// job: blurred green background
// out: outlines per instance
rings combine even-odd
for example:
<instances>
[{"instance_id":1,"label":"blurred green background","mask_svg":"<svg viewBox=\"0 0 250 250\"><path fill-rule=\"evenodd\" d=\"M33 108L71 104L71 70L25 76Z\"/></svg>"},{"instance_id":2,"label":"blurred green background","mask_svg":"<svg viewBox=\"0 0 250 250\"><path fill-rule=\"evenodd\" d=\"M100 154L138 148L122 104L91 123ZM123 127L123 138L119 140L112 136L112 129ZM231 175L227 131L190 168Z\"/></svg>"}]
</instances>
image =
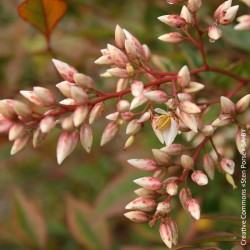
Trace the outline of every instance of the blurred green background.
<instances>
[{"instance_id":1,"label":"blurred green background","mask_svg":"<svg viewBox=\"0 0 250 250\"><path fill-rule=\"evenodd\" d=\"M158 223L153 229L146 225L138 225L123 218L124 206L137 196L132 192L137 188L132 180L145 175L127 164L127 159L145 157L152 153L149 149L162 147L148 126L145 127L132 148L124 153L122 149L126 140L124 126L114 141L103 148L99 147L100 137L106 122L103 118L94 127L94 145L91 153L87 155L80 146L59 168L55 161L56 141L60 131L53 132L42 146L36 150L29 146L19 154L13 157L8 156L11 146L5 135L0 135L0 250L44 249L48 250L109 249L134 250L165 249L158 233ZM44 37L17 15L17 6L22 1L12 0L1 0L0 8L0 98L20 98L19 90L39 85L55 90L55 84L61 80L51 62L53 57L71 64L81 72L92 76L96 81L96 87L106 91L114 91L116 79L101 79L98 75L106 69L93 64L94 60L100 56L100 51L108 43L114 44L114 27L118 24L132 32L142 43L146 43L154 53L153 59L155 64L169 70L177 70L186 63L192 68L201 66L201 60L197 51L187 43L176 46L166 44L156 39L160 35L172 30L157 20L157 16L180 12L180 6L172 6L161 0L67 0L68 9L64 17L52 33L52 44L53 54L47 52ZM196 247L189 247L185 249L203 249L202 246L217 246L223 249L232 249L234 242L224 243L220 241L233 241L231 235L240 236L241 188L233 190L222 173L216 172L215 179L203 188L190 183L193 194L202 204L202 212L204 216L224 215L216 219L203 220L193 223L175 198L173 204L173 216L178 222L180 233L180 241L184 244L197 243ZM225 26L223 39L212 45L206 40L206 49L210 64L230 69L243 75L249 75L250 62L249 57L250 36L248 32L236 32ZM215 93L222 95L234 87L236 81L208 72L196 80L206 84L207 91L200 95L204 98L214 97ZM236 150L234 139L235 127L230 127L221 131L215 137L215 142L230 156L235 159L237 166L235 177L237 185L240 185L240 157ZM213 22L211 16L219 1L207 1L199 14L203 27ZM227 237L223 233L218 242L198 243L199 237L211 232L226 232L231 234ZM210 122L219 112L218 106L214 106L207 114L205 121ZM241 90L235 100L250 91L249 86ZM188 145L193 144L180 136L177 141ZM241 5L240 13L245 13L245 6ZM31 219L31 229L26 221L27 217ZM75 221L80 222L80 228L75 228ZM110 105L108 112L114 111L114 107ZM211 148L206 147L204 152L210 152ZM249 121L249 112L245 119Z\"/></svg>"}]
</instances>

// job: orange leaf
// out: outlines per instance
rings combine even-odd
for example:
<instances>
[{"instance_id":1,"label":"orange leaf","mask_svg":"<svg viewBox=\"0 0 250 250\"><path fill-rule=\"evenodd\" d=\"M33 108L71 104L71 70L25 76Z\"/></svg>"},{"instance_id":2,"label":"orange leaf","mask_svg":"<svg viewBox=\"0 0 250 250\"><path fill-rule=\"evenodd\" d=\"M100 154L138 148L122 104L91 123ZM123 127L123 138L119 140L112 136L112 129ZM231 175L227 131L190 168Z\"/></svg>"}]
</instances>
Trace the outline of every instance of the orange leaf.
<instances>
[{"instance_id":1,"label":"orange leaf","mask_svg":"<svg viewBox=\"0 0 250 250\"><path fill-rule=\"evenodd\" d=\"M26 0L18 6L18 12L19 16L32 25L47 37L48 42L52 31L56 25L64 15L67 9L67 5L65 1L63 0Z\"/></svg>"}]
</instances>

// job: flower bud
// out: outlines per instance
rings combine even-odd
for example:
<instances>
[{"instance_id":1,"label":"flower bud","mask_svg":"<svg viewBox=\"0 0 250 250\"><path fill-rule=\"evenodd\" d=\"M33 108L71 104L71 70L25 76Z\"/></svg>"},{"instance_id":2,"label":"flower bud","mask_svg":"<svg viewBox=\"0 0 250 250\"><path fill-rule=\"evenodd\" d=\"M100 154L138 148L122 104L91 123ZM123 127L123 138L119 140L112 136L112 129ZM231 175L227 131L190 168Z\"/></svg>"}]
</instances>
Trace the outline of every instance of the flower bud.
<instances>
[{"instance_id":1,"label":"flower bud","mask_svg":"<svg viewBox=\"0 0 250 250\"><path fill-rule=\"evenodd\" d=\"M152 114L150 110L146 112L142 114L142 115L138 120L138 122L143 123L149 120L150 119Z\"/></svg>"},{"instance_id":2,"label":"flower bud","mask_svg":"<svg viewBox=\"0 0 250 250\"><path fill-rule=\"evenodd\" d=\"M39 126L42 133L49 133L55 126L55 121L53 116L47 116L43 118L40 122Z\"/></svg>"},{"instance_id":3,"label":"flower bud","mask_svg":"<svg viewBox=\"0 0 250 250\"><path fill-rule=\"evenodd\" d=\"M126 89L128 85L128 80L126 79L120 79L117 81L116 92L118 92L122 91Z\"/></svg>"},{"instance_id":4,"label":"flower bud","mask_svg":"<svg viewBox=\"0 0 250 250\"><path fill-rule=\"evenodd\" d=\"M210 38L210 42L213 42L217 40L222 37L222 30L218 28L219 27L215 24L213 25L211 25L208 29L208 37Z\"/></svg>"},{"instance_id":5,"label":"flower bud","mask_svg":"<svg viewBox=\"0 0 250 250\"><path fill-rule=\"evenodd\" d=\"M126 37L124 32L122 28L118 25L116 25L115 32L115 41L118 48L123 49L124 47L124 45Z\"/></svg>"},{"instance_id":6,"label":"flower bud","mask_svg":"<svg viewBox=\"0 0 250 250\"><path fill-rule=\"evenodd\" d=\"M23 136L18 138L14 141L13 146L12 146L10 154L12 155L16 154L22 150L28 143L30 139L30 135L27 134Z\"/></svg>"},{"instance_id":7,"label":"flower bud","mask_svg":"<svg viewBox=\"0 0 250 250\"><path fill-rule=\"evenodd\" d=\"M167 247L171 249L172 247L172 233L171 228L168 224L164 223L161 223L159 230L160 235L162 240L166 245Z\"/></svg>"},{"instance_id":8,"label":"flower bud","mask_svg":"<svg viewBox=\"0 0 250 250\"><path fill-rule=\"evenodd\" d=\"M231 114L231 115L235 113L235 104L229 99L227 97L221 96L220 100L221 102L221 108L223 113L227 114Z\"/></svg>"},{"instance_id":9,"label":"flower bud","mask_svg":"<svg viewBox=\"0 0 250 250\"><path fill-rule=\"evenodd\" d=\"M75 85L70 85L70 88L71 98L75 100L77 104L82 103L86 103L88 100L88 96L86 92L80 87Z\"/></svg>"},{"instance_id":10,"label":"flower bud","mask_svg":"<svg viewBox=\"0 0 250 250\"><path fill-rule=\"evenodd\" d=\"M9 105L8 104L6 100L1 100L0 103L0 114L1 114L7 119L11 120L15 118L16 116L16 115L12 107Z\"/></svg>"},{"instance_id":11,"label":"flower bud","mask_svg":"<svg viewBox=\"0 0 250 250\"><path fill-rule=\"evenodd\" d=\"M179 109L186 113L191 114L196 114L201 112L201 109L195 104L189 101L184 101L178 104L179 108Z\"/></svg>"},{"instance_id":12,"label":"flower bud","mask_svg":"<svg viewBox=\"0 0 250 250\"><path fill-rule=\"evenodd\" d=\"M67 131L71 131L74 130L75 127L74 126L73 120L72 116L67 116L69 117L65 117L62 121L61 124L62 129Z\"/></svg>"},{"instance_id":13,"label":"flower bud","mask_svg":"<svg viewBox=\"0 0 250 250\"><path fill-rule=\"evenodd\" d=\"M87 124L83 124L80 129L80 139L82 146L88 154L90 152L93 140L93 136L91 127Z\"/></svg>"},{"instance_id":14,"label":"flower bud","mask_svg":"<svg viewBox=\"0 0 250 250\"><path fill-rule=\"evenodd\" d=\"M173 32L169 33L162 35L159 37L158 38L159 40L170 43L174 44L178 44L182 42L184 38L183 37L181 33L177 32Z\"/></svg>"},{"instance_id":15,"label":"flower bud","mask_svg":"<svg viewBox=\"0 0 250 250\"><path fill-rule=\"evenodd\" d=\"M189 128L194 132L196 133L198 132L197 123L196 119L194 115L185 113L185 112L180 111L178 115L180 119L184 124L185 125Z\"/></svg>"},{"instance_id":16,"label":"flower bud","mask_svg":"<svg viewBox=\"0 0 250 250\"><path fill-rule=\"evenodd\" d=\"M134 183L136 183L138 185L150 190L158 190L162 188L162 181L159 179L155 177L141 177L143 178L139 178L135 180L134 179Z\"/></svg>"},{"instance_id":17,"label":"flower bud","mask_svg":"<svg viewBox=\"0 0 250 250\"><path fill-rule=\"evenodd\" d=\"M242 139L242 134L241 129L239 129L236 135L236 145L238 150L241 155L243 154L247 146L246 142L242 141L243 137Z\"/></svg>"},{"instance_id":18,"label":"flower bud","mask_svg":"<svg viewBox=\"0 0 250 250\"><path fill-rule=\"evenodd\" d=\"M136 194L141 197L145 198L152 199L156 198L157 194L154 190L149 190L145 188L141 188L137 189L133 192Z\"/></svg>"},{"instance_id":19,"label":"flower bud","mask_svg":"<svg viewBox=\"0 0 250 250\"><path fill-rule=\"evenodd\" d=\"M88 107L86 106L78 106L75 110L73 114L73 122L75 127L77 127L81 125L87 117L88 113Z\"/></svg>"},{"instance_id":20,"label":"flower bud","mask_svg":"<svg viewBox=\"0 0 250 250\"><path fill-rule=\"evenodd\" d=\"M226 179L228 182L233 188L234 189L238 188L237 187L235 184L233 177L233 176L228 173L226 173Z\"/></svg>"},{"instance_id":21,"label":"flower bud","mask_svg":"<svg viewBox=\"0 0 250 250\"><path fill-rule=\"evenodd\" d=\"M125 49L127 54L131 61L132 60L133 60L140 56L140 54L137 54L137 49L135 45L130 41L126 39L125 42Z\"/></svg>"},{"instance_id":22,"label":"flower bud","mask_svg":"<svg viewBox=\"0 0 250 250\"><path fill-rule=\"evenodd\" d=\"M89 116L89 124L93 124L95 122L104 114L105 110L105 104L102 102L100 102L96 104L92 109Z\"/></svg>"},{"instance_id":23,"label":"flower bud","mask_svg":"<svg viewBox=\"0 0 250 250\"><path fill-rule=\"evenodd\" d=\"M152 149L152 152L157 162L161 165L167 166L171 163L171 159L167 153L159 149Z\"/></svg>"},{"instance_id":24,"label":"flower bud","mask_svg":"<svg viewBox=\"0 0 250 250\"><path fill-rule=\"evenodd\" d=\"M122 120L126 121L127 122L131 121L133 118L134 114L131 112L123 112L125 113L121 113ZM136 120L137 122L138 124L138 120Z\"/></svg>"},{"instance_id":25,"label":"flower bud","mask_svg":"<svg viewBox=\"0 0 250 250\"><path fill-rule=\"evenodd\" d=\"M156 207L157 206L155 201L151 199L140 197L138 198L137 198L128 204L126 205L125 209L136 210L144 211L145 212L149 212L153 211Z\"/></svg>"},{"instance_id":26,"label":"flower bud","mask_svg":"<svg viewBox=\"0 0 250 250\"><path fill-rule=\"evenodd\" d=\"M125 68L127 63L128 63L128 60L125 54L119 49L112 45L108 44L107 46L108 52L109 52L112 59L117 66L121 68Z\"/></svg>"},{"instance_id":27,"label":"flower bud","mask_svg":"<svg viewBox=\"0 0 250 250\"><path fill-rule=\"evenodd\" d=\"M126 150L131 146L133 145L135 139L135 135L134 137L133 135L129 137L125 143L125 144L123 149Z\"/></svg>"},{"instance_id":28,"label":"flower bud","mask_svg":"<svg viewBox=\"0 0 250 250\"><path fill-rule=\"evenodd\" d=\"M151 216L146 213L142 211L130 211L126 213L124 213L124 215L125 217L134 222L139 223L143 223L148 222L151 218Z\"/></svg>"},{"instance_id":29,"label":"flower bud","mask_svg":"<svg viewBox=\"0 0 250 250\"><path fill-rule=\"evenodd\" d=\"M13 109L16 113L17 115L25 118L29 118L31 116L32 112L32 111L28 105L24 103L19 101L15 101L13 104Z\"/></svg>"},{"instance_id":30,"label":"flower bud","mask_svg":"<svg viewBox=\"0 0 250 250\"><path fill-rule=\"evenodd\" d=\"M205 171L211 180L213 180L214 179L215 165L214 161L210 154L205 154L203 157L203 167Z\"/></svg>"},{"instance_id":31,"label":"flower bud","mask_svg":"<svg viewBox=\"0 0 250 250\"><path fill-rule=\"evenodd\" d=\"M37 106L42 106L40 107L44 106L43 104L38 97L37 94L34 93L34 91L31 91L21 90L20 93L31 102Z\"/></svg>"},{"instance_id":32,"label":"flower bud","mask_svg":"<svg viewBox=\"0 0 250 250\"><path fill-rule=\"evenodd\" d=\"M221 166L223 171L231 175L235 174L234 173L235 165L234 161L230 160L232 159L227 158L223 158L220 163Z\"/></svg>"},{"instance_id":33,"label":"flower bud","mask_svg":"<svg viewBox=\"0 0 250 250\"><path fill-rule=\"evenodd\" d=\"M180 71L179 71L177 76L178 84L178 85L182 87L186 87L190 82L190 73L188 68L186 65L182 67Z\"/></svg>"},{"instance_id":34,"label":"flower bud","mask_svg":"<svg viewBox=\"0 0 250 250\"><path fill-rule=\"evenodd\" d=\"M32 143L33 147L36 148L45 140L46 136L46 134L41 132L40 128L36 128L38 129L34 130L33 134Z\"/></svg>"},{"instance_id":35,"label":"flower bud","mask_svg":"<svg viewBox=\"0 0 250 250\"><path fill-rule=\"evenodd\" d=\"M148 100L144 95L144 94L142 94L138 96L133 99L131 103L130 110L132 110L142 105L148 101ZM145 91L143 92L145 93Z\"/></svg>"},{"instance_id":36,"label":"flower bud","mask_svg":"<svg viewBox=\"0 0 250 250\"><path fill-rule=\"evenodd\" d=\"M165 215L169 213L170 213L171 209L171 207L170 202L159 202L157 206L156 210L160 212L161 215Z\"/></svg>"},{"instance_id":37,"label":"flower bud","mask_svg":"<svg viewBox=\"0 0 250 250\"><path fill-rule=\"evenodd\" d=\"M183 6L180 14L180 18L181 17L185 19L187 23L192 24L193 20L192 21L192 17L190 13L188 8L184 5Z\"/></svg>"},{"instance_id":38,"label":"flower bud","mask_svg":"<svg viewBox=\"0 0 250 250\"><path fill-rule=\"evenodd\" d=\"M168 147L164 147L160 149L165 152L169 155L173 156L181 154L183 150L183 146L180 144L172 144Z\"/></svg>"},{"instance_id":39,"label":"flower bud","mask_svg":"<svg viewBox=\"0 0 250 250\"><path fill-rule=\"evenodd\" d=\"M115 121L113 121L109 123L104 130L104 131L102 135L100 146L103 146L113 139L116 135L118 131L118 129L119 127L117 122Z\"/></svg>"},{"instance_id":40,"label":"flower bud","mask_svg":"<svg viewBox=\"0 0 250 250\"><path fill-rule=\"evenodd\" d=\"M197 12L200 8L202 4L202 1L200 0L188 0L187 6L189 10L193 13Z\"/></svg>"},{"instance_id":41,"label":"flower bud","mask_svg":"<svg viewBox=\"0 0 250 250\"><path fill-rule=\"evenodd\" d=\"M128 160L128 163L133 166L141 170L146 171L153 172L157 170L158 168L158 164L154 161L150 159L132 159Z\"/></svg>"},{"instance_id":42,"label":"flower bud","mask_svg":"<svg viewBox=\"0 0 250 250\"><path fill-rule=\"evenodd\" d=\"M149 48L146 44L144 44L142 45L143 53L144 57L146 61L149 61L151 57L151 52Z\"/></svg>"},{"instance_id":43,"label":"flower bud","mask_svg":"<svg viewBox=\"0 0 250 250\"><path fill-rule=\"evenodd\" d=\"M178 241L178 227L176 221L171 217L168 218L168 223L171 229L172 233L172 243L175 245L177 245Z\"/></svg>"},{"instance_id":44,"label":"flower bud","mask_svg":"<svg viewBox=\"0 0 250 250\"><path fill-rule=\"evenodd\" d=\"M182 155L181 158L181 163L183 168L188 169L192 169L194 167L194 163L193 158L187 155Z\"/></svg>"},{"instance_id":45,"label":"flower bud","mask_svg":"<svg viewBox=\"0 0 250 250\"><path fill-rule=\"evenodd\" d=\"M245 96L240 99L236 104L236 110L237 114L241 114L245 112L247 109L249 105L250 101L250 94L249 94Z\"/></svg>"},{"instance_id":46,"label":"flower bud","mask_svg":"<svg viewBox=\"0 0 250 250\"><path fill-rule=\"evenodd\" d=\"M106 119L113 121L116 121L118 119L119 113L120 112L115 112L113 113L112 113L106 116Z\"/></svg>"},{"instance_id":47,"label":"flower bud","mask_svg":"<svg viewBox=\"0 0 250 250\"><path fill-rule=\"evenodd\" d=\"M114 67L116 68L111 68L106 71L108 73L112 76L122 78L128 78L130 75L127 71L126 69L121 69L123 68Z\"/></svg>"},{"instance_id":48,"label":"flower bud","mask_svg":"<svg viewBox=\"0 0 250 250\"><path fill-rule=\"evenodd\" d=\"M16 124L12 125L9 131L9 141L13 141L19 138L24 136L26 132L25 127L21 124Z\"/></svg>"},{"instance_id":49,"label":"flower bud","mask_svg":"<svg viewBox=\"0 0 250 250\"><path fill-rule=\"evenodd\" d=\"M43 106L48 107L56 103L55 97L53 93L48 89L46 88L40 87L36 86L38 87L33 87L34 93L38 98L40 102L41 102Z\"/></svg>"},{"instance_id":50,"label":"flower bud","mask_svg":"<svg viewBox=\"0 0 250 250\"><path fill-rule=\"evenodd\" d=\"M12 125L13 127L13 122L9 120L4 118L4 117L1 116L1 113L0 116L0 134L7 133L8 133L11 127Z\"/></svg>"},{"instance_id":51,"label":"flower bud","mask_svg":"<svg viewBox=\"0 0 250 250\"><path fill-rule=\"evenodd\" d=\"M56 86L65 97L71 98L71 95L70 86L73 84L67 81L63 81L57 84L56 85Z\"/></svg>"},{"instance_id":52,"label":"flower bud","mask_svg":"<svg viewBox=\"0 0 250 250\"><path fill-rule=\"evenodd\" d=\"M194 219L199 220L200 218L200 207L198 201L195 199L188 199L186 202L186 209Z\"/></svg>"},{"instance_id":53,"label":"flower bud","mask_svg":"<svg viewBox=\"0 0 250 250\"><path fill-rule=\"evenodd\" d=\"M170 181L166 183L166 191L169 195L173 196L177 194L178 190L178 186L176 182L172 181Z\"/></svg>"},{"instance_id":54,"label":"flower bud","mask_svg":"<svg viewBox=\"0 0 250 250\"><path fill-rule=\"evenodd\" d=\"M94 82L92 78L88 76L81 73L75 73L73 76L74 82L79 86L82 88L91 88L89 89L93 88L93 86Z\"/></svg>"},{"instance_id":55,"label":"flower bud","mask_svg":"<svg viewBox=\"0 0 250 250\"><path fill-rule=\"evenodd\" d=\"M57 70L62 77L67 81L71 82L75 81L73 79L73 75L78 72L77 71L74 67L73 67L64 62L60 61L56 59L52 59L53 62Z\"/></svg>"},{"instance_id":56,"label":"flower bud","mask_svg":"<svg viewBox=\"0 0 250 250\"><path fill-rule=\"evenodd\" d=\"M191 94L196 93L203 89L205 86L202 84L195 82L190 82L188 86L187 86L183 89L184 93L186 93Z\"/></svg>"},{"instance_id":57,"label":"flower bud","mask_svg":"<svg viewBox=\"0 0 250 250\"><path fill-rule=\"evenodd\" d=\"M130 106L130 105L129 101L125 100L121 100L117 103L117 107L116 105L118 111L121 112L125 112L129 110Z\"/></svg>"},{"instance_id":58,"label":"flower bud","mask_svg":"<svg viewBox=\"0 0 250 250\"><path fill-rule=\"evenodd\" d=\"M243 15L237 18L238 23L239 22L234 28L236 30L250 30L250 15ZM250 1L249 4L250 6Z\"/></svg>"},{"instance_id":59,"label":"flower bud","mask_svg":"<svg viewBox=\"0 0 250 250\"><path fill-rule=\"evenodd\" d=\"M174 15L174 14L172 15L165 15L158 17L159 20L164 23L170 26L171 27L176 28L180 28L185 26L186 24L186 20L180 16L178 15Z\"/></svg>"},{"instance_id":60,"label":"flower bud","mask_svg":"<svg viewBox=\"0 0 250 250\"><path fill-rule=\"evenodd\" d=\"M114 64L114 62L111 57L109 53L108 53L104 55L95 60L94 63L100 65L109 65Z\"/></svg>"},{"instance_id":61,"label":"flower bud","mask_svg":"<svg viewBox=\"0 0 250 250\"><path fill-rule=\"evenodd\" d=\"M140 96L143 92L144 86L144 84L140 81L134 81L131 85L131 92L134 97Z\"/></svg>"},{"instance_id":62,"label":"flower bud","mask_svg":"<svg viewBox=\"0 0 250 250\"><path fill-rule=\"evenodd\" d=\"M221 127L232 123L232 120L231 115L227 114L221 114L216 120L215 119L211 125L215 127Z\"/></svg>"},{"instance_id":63,"label":"flower bud","mask_svg":"<svg viewBox=\"0 0 250 250\"><path fill-rule=\"evenodd\" d=\"M186 205L185 207L186 201L191 198L192 198L192 195L189 189L183 188L182 188L179 193L179 199L184 209L186 209Z\"/></svg>"},{"instance_id":64,"label":"flower bud","mask_svg":"<svg viewBox=\"0 0 250 250\"><path fill-rule=\"evenodd\" d=\"M203 135L206 136L212 136L214 132L215 129L214 128L212 125L204 125L201 130Z\"/></svg>"},{"instance_id":65,"label":"flower bud","mask_svg":"<svg viewBox=\"0 0 250 250\"><path fill-rule=\"evenodd\" d=\"M73 106L77 105L76 101L75 100L70 98L65 98L67 99L64 99L58 103L62 104L60 105L64 105L68 106L75 105Z\"/></svg>"},{"instance_id":66,"label":"flower bud","mask_svg":"<svg viewBox=\"0 0 250 250\"><path fill-rule=\"evenodd\" d=\"M126 134L134 135L134 134L138 133L141 128L142 128L142 124L140 123L135 119L131 121L130 121L127 126L126 130Z\"/></svg>"},{"instance_id":67,"label":"flower bud","mask_svg":"<svg viewBox=\"0 0 250 250\"><path fill-rule=\"evenodd\" d=\"M202 172L204 171L198 170L197 170L193 172L191 176L191 178L197 185L202 186L203 186L208 184L208 180L207 176Z\"/></svg>"},{"instance_id":68,"label":"flower bud","mask_svg":"<svg viewBox=\"0 0 250 250\"><path fill-rule=\"evenodd\" d=\"M235 6L230 7L227 9L223 10L223 11L219 17L216 21L220 24L223 25L227 25L233 22L237 13L238 9L239 9L239 5L235 5Z\"/></svg>"},{"instance_id":69,"label":"flower bud","mask_svg":"<svg viewBox=\"0 0 250 250\"><path fill-rule=\"evenodd\" d=\"M147 99L156 103L163 103L167 101L167 94L163 91L159 90L155 90L153 91L149 91L145 93L144 94L144 95Z\"/></svg>"}]
</instances>

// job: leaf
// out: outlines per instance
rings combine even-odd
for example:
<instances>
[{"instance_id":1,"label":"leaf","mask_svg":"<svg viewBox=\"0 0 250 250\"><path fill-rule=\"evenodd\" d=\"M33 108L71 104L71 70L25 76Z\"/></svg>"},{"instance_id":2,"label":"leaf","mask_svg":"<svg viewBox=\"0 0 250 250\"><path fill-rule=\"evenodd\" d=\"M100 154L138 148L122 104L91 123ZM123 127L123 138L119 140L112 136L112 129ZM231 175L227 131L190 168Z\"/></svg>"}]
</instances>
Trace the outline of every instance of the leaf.
<instances>
[{"instance_id":1,"label":"leaf","mask_svg":"<svg viewBox=\"0 0 250 250\"><path fill-rule=\"evenodd\" d=\"M48 42L50 40L50 36L52 31L56 25L64 15L67 9L67 5L65 1L63 0L26 0L18 6L18 12L19 16L32 25L42 33L46 36Z\"/></svg>"},{"instance_id":2,"label":"leaf","mask_svg":"<svg viewBox=\"0 0 250 250\"><path fill-rule=\"evenodd\" d=\"M93 209L87 204L82 201L75 199L70 195L66 195L66 214L68 226L71 233L75 240L79 243L84 247L88 249L110 249L110 238L109 231L106 224L102 221L96 219L93 215Z\"/></svg>"},{"instance_id":3,"label":"leaf","mask_svg":"<svg viewBox=\"0 0 250 250\"><path fill-rule=\"evenodd\" d=\"M35 203L27 199L20 191L16 190L14 193L14 201L12 213L12 219L15 232L18 237L28 245L42 249L46 246L47 238L47 231L45 221L42 214L38 208Z\"/></svg>"},{"instance_id":4,"label":"leaf","mask_svg":"<svg viewBox=\"0 0 250 250\"><path fill-rule=\"evenodd\" d=\"M133 171L129 171L131 172L124 172L120 174L110 181L97 198L95 204L95 215L99 218L105 218L110 217L116 215L120 215L123 211L124 213L124 206L133 198L133 194L131 195L132 191L137 188L132 181L141 175L141 173L137 173L137 174Z\"/></svg>"}]
</instances>

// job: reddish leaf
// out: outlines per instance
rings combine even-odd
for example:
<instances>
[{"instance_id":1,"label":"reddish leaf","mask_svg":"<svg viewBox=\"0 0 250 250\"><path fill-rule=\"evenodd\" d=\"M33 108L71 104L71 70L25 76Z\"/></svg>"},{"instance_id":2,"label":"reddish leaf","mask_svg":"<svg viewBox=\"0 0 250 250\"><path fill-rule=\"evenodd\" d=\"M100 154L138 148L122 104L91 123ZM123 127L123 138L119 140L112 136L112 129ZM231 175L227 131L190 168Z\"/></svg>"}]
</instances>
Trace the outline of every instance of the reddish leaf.
<instances>
[{"instance_id":1,"label":"reddish leaf","mask_svg":"<svg viewBox=\"0 0 250 250\"><path fill-rule=\"evenodd\" d=\"M21 18L22 18L33 26L46 36L46 37L49 42L50 35L52 31L56 25L64 15L67 9L67 5L65 1L63 0L25 0L24 2L20 4L18 8L18 12Z\"/></svg>"}]
</instances>

